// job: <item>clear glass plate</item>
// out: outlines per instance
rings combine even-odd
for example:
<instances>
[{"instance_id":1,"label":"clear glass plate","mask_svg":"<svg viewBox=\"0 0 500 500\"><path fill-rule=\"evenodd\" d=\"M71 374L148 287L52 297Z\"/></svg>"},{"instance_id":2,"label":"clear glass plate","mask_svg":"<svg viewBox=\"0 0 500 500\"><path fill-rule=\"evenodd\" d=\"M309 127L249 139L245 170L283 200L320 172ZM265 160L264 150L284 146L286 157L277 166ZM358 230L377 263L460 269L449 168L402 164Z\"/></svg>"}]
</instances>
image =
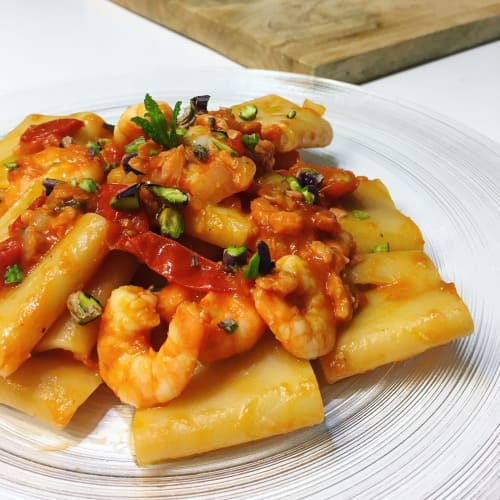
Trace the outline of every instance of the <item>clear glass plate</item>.
<instances>
[{"instance_id":1,"label":"clear glass plate","mask_svg":"<svg viewBox=\"0 0 500 500\"><path fill-rule=\"evenodd\" d=\"M106 389L102 387L78 413L69 428L57 432L8 407L0 407L0 492L6 498L274 498L494 498L500 490L499 470L500 356L500 320L497 288L500 281L500 147L489 140L430 113L368 93L356 87L322 79L258 70L214 70L201 68L195 72L163 70L47 88L1 97L0 135L4 134L29 112L66 113L81 110L96 111L112 123L126 105L141 101L145 93L173 102L208 93L212 95L211 107L230 104L272 92L301 103L305 97L325 105L336 134L331 147L307 153L312 161L334 164L385 182L399 208L415 220L424 233L427 251L446 280L453 281L476 321L474 335L408 360L322 389L326 416L324 424L294 433L193 458L142 468L135 466L129 442L130 409L117 403Z\"/></svg>"}]
</instances>

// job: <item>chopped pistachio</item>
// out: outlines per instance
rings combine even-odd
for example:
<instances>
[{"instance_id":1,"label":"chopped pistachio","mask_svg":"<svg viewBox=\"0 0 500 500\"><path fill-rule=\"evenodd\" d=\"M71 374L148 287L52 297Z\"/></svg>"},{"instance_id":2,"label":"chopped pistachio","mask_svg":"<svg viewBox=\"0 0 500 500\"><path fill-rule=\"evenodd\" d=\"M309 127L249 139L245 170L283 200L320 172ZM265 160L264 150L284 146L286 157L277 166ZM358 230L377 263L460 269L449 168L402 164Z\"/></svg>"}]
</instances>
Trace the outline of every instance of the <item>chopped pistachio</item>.
<instances>
[{"instance_id":1,"label":"chopped pistachio","mask_svg":"<svg viewBox=\"0 0 500 500\"><path fill-rule=\"evenodd\" d=\"M18 168L19 166L19 164L17 162L13 161L7 161L3 163L5 168L9 169L7 170L12 170Z\"/></svg>"},{"instance_id":2,"label":"chopped pistachio","mask_svg":"<svg viewBox=\"0 0 500 500\"><path fill-rule=\"evenodd\" d=\"M239 116L242 120L249 121L253 120L256 118L258 111L257 107L254 105L245 105L239 112Z\"/></svg>"},{"instance_id":3,"label":"chopped pistachio","mask_svg":"<svg viewBox=\"0 0 500 500\"><path fill-rule=\"evenodd\" d=\"M95 182L92 178L84 178L86 179L82 179L78 184L78 187L83 190L89 192L93 192L91 193L97 192L98 188L96 183Z\"/></svg>"},{"instance_id":4,"label":"chopped pistachio","mask_svg":"<svg viewBox=\"0 0 500 500\"><path fill-rule=\"evenodd\" d=\"M69 295L67 302L67 307L74 320L79 324L84 325L100 317L103 311L103 306L95 297L82 291L78 291Z\"/></svg>"},{"instance_id":5,"label":"chopped pistachio","mask_svg":"<svg viewBox=\"0 0 500 500\"><path fill-rule=\"evenodd\" d=\"M233 156L238 156L238 153L232 148L226 144L214 138L212 138L212 143L218 148L216 149L222 150L228 152Z\"/></svg>"},{"instance_id":6,"label":"chopped pistachio","mask_svg":"<svg viewBox=\"0 0 500 500\"><path fill-rule=\"evenodd\" d=\"M353 209L351 212L352 215L357 219L361 220L365 220L370 218L370 216L367 212L357 209Z\"/></svg>"},{"instance_id":7,"label":"chopped pistachio","mask_svg":"<svg viewBox=\"0 0 500 500\"><path fill-rule=\"evenodd\" d=\"M146 139L142 136L141 136L131 142L124 147L124 151L127 153L137 153L140 146L146 143Z\"/></svg>"},{"instance_id":8,"label":"chopped pistachio","mask_svg":"<svg viewBox=\"0 0 500 500\"><path fill-rule=\"evenodd\" d=\"M238 325L237 321L232 318L228 318L223 320L218 323L218 326L226 332L226 333L231 334L235 332L238 327Z\"/></svg>"},{"instance_id":9,"label":"chopped pistachio","mask_svg":"<svg viewBox=\"0 0 500 500\"><path fill-rule=\"evenodd\" d=\"M388 252L390 251L390 247L389 242L386 242L375 246L372 250L373 253L379 253Z\"/></svg>"},{"instance_id":10,"label":"chopped pistachio","mask_svg":"<svg viewBox=\"0 0 500 500\"><path fill-rule=\"evenodd\" d=\"M4 284L13 284L21 282L24 278L24 273L20 266L16 264L14 264L7 267L4 276Z\"/></svg>"},{"instance_id":11,"label":"chopped pistachio","mask_svg":"<svg viewBox=\"0 0 500 500\"><path fill-rule=\"evenodd\" d=\"M160 226L160 230L162 235L176 239L180 237L184 231L184 224L182 215L179 211L174 208L170 207L166 207L161 210L158 216L158 222Z\"/></svg>"}]
</instances>

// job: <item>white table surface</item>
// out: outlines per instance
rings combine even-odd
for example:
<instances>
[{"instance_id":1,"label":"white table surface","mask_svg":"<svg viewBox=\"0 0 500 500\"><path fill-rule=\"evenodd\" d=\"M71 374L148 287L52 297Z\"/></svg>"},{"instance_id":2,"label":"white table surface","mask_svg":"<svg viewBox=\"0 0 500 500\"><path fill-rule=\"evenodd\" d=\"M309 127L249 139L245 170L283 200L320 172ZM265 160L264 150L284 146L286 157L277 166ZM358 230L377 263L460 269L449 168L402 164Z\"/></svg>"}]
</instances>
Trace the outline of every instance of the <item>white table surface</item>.
<instances>
[{"instance_id":1,"label":"white table surface","mask_svg":"<svg viewBox=\"0 0 500 500\"><path fill-rule=\"evenodd\" d=\"M0 96L21 89L29 89L41 85L92 78L101 75L118 75L160 64L175 68L202 66L236 68L240 65L203 46L128 11L106 0L0 0L0 51L3 69L0 78ZM458 122L500 143L500 40L364 84L365 88L384 96L417 104Z\"/></svg>"}]
</instances>

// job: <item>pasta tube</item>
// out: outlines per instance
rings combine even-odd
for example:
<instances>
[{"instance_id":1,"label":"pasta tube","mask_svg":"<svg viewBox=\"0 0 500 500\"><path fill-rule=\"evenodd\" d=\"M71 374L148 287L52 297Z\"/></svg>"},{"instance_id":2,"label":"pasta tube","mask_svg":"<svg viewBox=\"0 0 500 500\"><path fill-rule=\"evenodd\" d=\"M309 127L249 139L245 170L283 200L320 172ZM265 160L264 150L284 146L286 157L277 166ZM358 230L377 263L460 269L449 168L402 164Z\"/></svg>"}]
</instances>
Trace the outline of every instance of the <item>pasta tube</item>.
<instances>
[{"instance_id":1,"label":"pasta tube","mask_svg":"<svg viewBox=\"0 0 500 500\"><path fill-rule=\"evenodd\" d=\"M356 190L345 197L342 202L346 212L345 216L338 218L343 229L351 233L356 243L358 253L369 253L377 249L380 245L385 246L392 251L407 250L423 250L424 242L420 229L411 219L400 212L396 207L385 185L379 180L368 180L362 178Z\"/></svg>"},{"instance_id":2,"label":"pasta tube","mask_svg":"<svg viewBox=\"0 0 500 500\"><path fill-rule=\"evenodd\" d=\"M252 233L253 227L250 217L237 208L217 205L207 205L199 210L195 210L187 208L185 212L185 230L187 234L194 236L204 241L218 246L224 248L233 245L237 246L245 244L248 240Z\"/></svg>"},{"instance_id":3,"label":"pasta tube","mask_svg":"<svg viewBox=\"0 0 500 500\"><path fill-rule=\"evenodd\" d=\"M333 137L333 131L328 121L322 118L324 110L321 106L315 105L309 101L305 101L303 106L299 106L288 100L276 95L268 95L256 99L232 106L233 113L238 116L251 106L255 106L256 110L255 121L260 122L262 127L261 134L263 138L271 139L280 153L289 152L296 149L328 146Z\"/></svg>"},{"instance_id":4,"label":"pasta tube","mask_svg":"<svg viewBox=\"0 0 500 500\"><path fill-rule=\"evenodd\" d=\"M10 406L41 420L58 427L63 427L68 424L78 408L82 405L101 383L100 377L96 371L88 368L81 363L60 352L51 352L35 356L26 361L15 373L8 377L0 378L0 403Z\"/></svg>"},{"instance_id":5,"label":"pasta tube","mask_svg":"<svg viewBox=\"0 0 500 500\"><path fill-rule=\"evenodd\" d=\"M424 241L421 233L417 225L408 217L404 215L398 210L394 208L368 208L364 210L366 217L361 219L351 213L339 219L340 224L344 230L350 232L356 242L357 251L361 253L369 253L375 250L381 245L385 245L391 250L422 250L424 245Z\"/></svg>"},{"instance_id":6,"label":"pasta tube","mask_svg":"<svg viewBox=\"0 0 500 500\"><path fill-rule=\"evenodd\" d=\"M34 347L49 328L65 309L68 295L83 286L95 272L108 251L106 238L108 225L107 221L99 215L89 213L82 216L64 238L37 264L20 284L5 291L0 302L0 376L7 376L14 372L29 356Z\"/></svg>"},{"instance_id":7,"label":"pasta tube","mask_svg":"<svg viewBox=\"0 0 500 500\"><path fill-rule=\"evenodd\" d=\"M309 362L295 358L284 350L270 335L262 339L254 349L234 358L202 367L194 377L183 394L166 406L136 411L133 421L132 430L136 459L140 466L170 459L188 456L273 436L316 424L323 420L323 405L316 378Z\"/></svg>"},{"instance_id":8,"label":"pasta tube","mask_svg":"<svg viewBox=\"0 0 500 500\"><path fill-rule=\"evenodd\" d=\"M43 194L44 190L41 180L37 180L32 185L0 218L0 241L3 241L9 237L9 226L24 212L25 212L36 199Z\"/></svg>"},{"instance_id":9,"label":"pasta tube","mask_svg":"<svg viewBox=\"0 0 500 500\"><path fill-rule=\"evenodd\" d=\"M31 114L26 117L0 141L0 164L6 161L16 160L17 156L16 150L21 136L31 125L36 125L60 118L67 118L61 116L38 114ZM104 120L96 114L88 112L79 112L66 116L83 121L83 126L74 136L75 141L81 144L85 144L98 138L111 137L111 132L107 131ZM7 170L0 167L0 189L5 189L8 185Z\"/></svg>"},{"instance_id":10,"label":"pasta tube","mask_svg":"<svg viewBox=\"0 0 500 500\"><path fill-rule=\"evenodd\" d=\"M68 310L63 313L52 326L36 347L37 352L60 349L72 352L79 359L87 359L95 346L100 323L98 320L85 324L79 324L73 319ZM132 255L117 251L113 251L106 257L93 277L84 287L85 291L95 297L103 306L114 288L129 283L137 268L136 260Z\"/></svg>"},{"instance_id":11,"label":"pasta tube","mask_svg":"<svg viewBox=\"0 0 500 500\"><path fill-rule=\"evenodd\" d=\"M319 360L327 383L332 383L343 378L368 371L388 363L404 360L421 353L430 348L444 344L472 332L473 324L469 311L457 293L454 286L443 282L430 259L422 252L391 252L364 256L365 260L359 265L361 269L352 271L352 279L357 284L374 284L375 288L365 293L366 303L355 316L350 324L338 334L336 348Z\"/></svg>"}]
</instances>

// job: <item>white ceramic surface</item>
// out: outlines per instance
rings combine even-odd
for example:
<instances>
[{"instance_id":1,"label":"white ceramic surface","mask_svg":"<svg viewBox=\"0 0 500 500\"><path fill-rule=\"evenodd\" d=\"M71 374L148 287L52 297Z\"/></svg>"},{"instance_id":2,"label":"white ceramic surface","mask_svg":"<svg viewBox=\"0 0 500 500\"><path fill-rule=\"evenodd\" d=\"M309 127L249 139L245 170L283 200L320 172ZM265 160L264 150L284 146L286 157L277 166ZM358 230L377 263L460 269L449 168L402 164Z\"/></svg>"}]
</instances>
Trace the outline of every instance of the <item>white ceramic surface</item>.
<instances>
[{"instance_id":1,"label":"white ceramic surface","mask_svg":"<svg viewBox=\"0 0 500 500\"><path fill-rule=\"evenodd\" d=\"M0 492L7 498L232 498L495 498L500 490L499 468L500 352L500 313L497 305L500 245L500 149L493 141L432 114L369 93L354 86L289 74L258 71L200 69L196 72L159 70L146 74L46 88L1 97L0 136L29 112L65 113L80 110L96 111L112 122L127 104L141 101L147 91L158 99L187 101L192 95L212 94L211 108L274 92L298 102L307 97L325 105L336 134L331 147L307 153L308 159L326 164L336 164L372 178L379 177L386 183L398 207L418 223L426 241L426 249L446 280L454 282L472 313L476 327L473 335L400 364L385 367L322 389L326 416L324 424L303 431L197 457L144 468L136 467L129 446L130 409L117 404L104 388L98 390L65 431L54 431L9 408L0 407Z\"/></svg>"}]
</instances>

